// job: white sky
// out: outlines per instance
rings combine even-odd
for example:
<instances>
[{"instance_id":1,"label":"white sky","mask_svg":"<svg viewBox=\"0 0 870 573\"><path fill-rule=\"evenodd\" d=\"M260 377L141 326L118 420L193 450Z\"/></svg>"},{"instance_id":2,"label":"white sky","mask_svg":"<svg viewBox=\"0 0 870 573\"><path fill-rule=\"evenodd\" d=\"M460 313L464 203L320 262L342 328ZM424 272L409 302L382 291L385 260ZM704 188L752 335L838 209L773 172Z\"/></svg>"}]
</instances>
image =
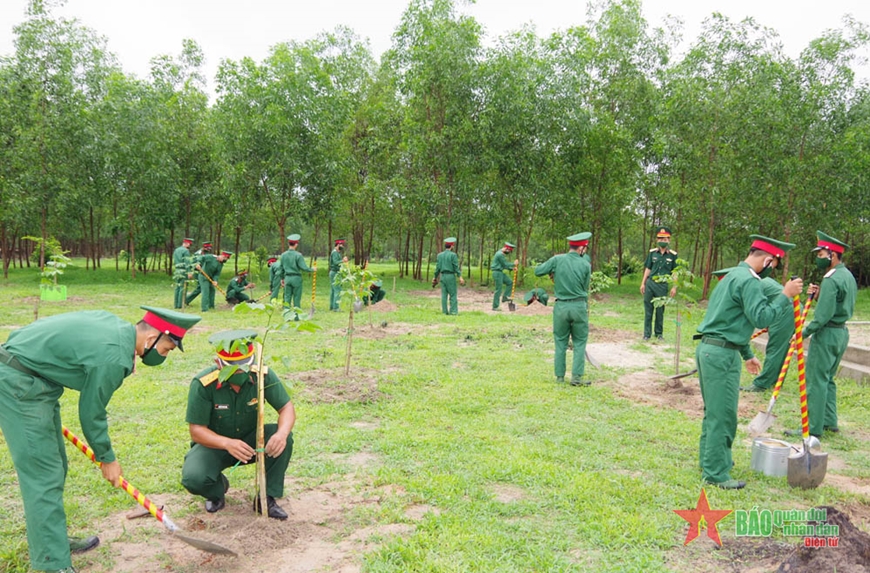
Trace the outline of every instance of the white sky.
<instances>
[{"instance_id":1,"label":"white sky","mask_svg":"<svg viewBox=\"0 0 870 573\"><path fill-rule=\"evenodd\" d=\"M108 38L109 49L116 54L126 72L145 78L149 70L149 60L155 55L180 53L182 39L191 38L197 41L206 54L206 74L210 89L220 59L238 59L249 56L260 62L275 43L292 39L304 41L323 31L342 24L354 29L360 37L369 39L374 54L377 58L390 46L392 34L410 0L171 0L68 0L59 14L77 19ZM843 15L848 14L870 26L870 0L643 0L644 14L651 25L658 26L668 13L684 20L684 46L696 37L703 19L717 11L736 21L751 15L758 23L778 31L788 55L795 57L809 42L827 29L841 27ZM457 5L481 23L490 39L530 22L535 23L539 35L546 35L555 30L586 22L586 0L477 0L475 5ZM0 0L0 55L13 52L13 26L24 19L27 0ZM867 64L858 73L863 78L870 77Z\"/></svg>"}]
</instances>

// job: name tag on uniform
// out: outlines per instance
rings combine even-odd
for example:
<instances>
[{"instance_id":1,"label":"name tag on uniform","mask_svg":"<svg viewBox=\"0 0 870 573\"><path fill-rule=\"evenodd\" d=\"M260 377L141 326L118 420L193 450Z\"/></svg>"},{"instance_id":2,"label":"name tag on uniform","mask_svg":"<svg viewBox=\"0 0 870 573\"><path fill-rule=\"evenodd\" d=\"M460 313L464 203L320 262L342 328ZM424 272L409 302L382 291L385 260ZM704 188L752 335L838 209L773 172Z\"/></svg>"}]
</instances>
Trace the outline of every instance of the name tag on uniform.
<instances>
[{"instance_id":1,"label":"name tag on uniform","mask_svg":"<svg viewBox=\"0 0 870 573\"><path fill-rule=\"evenodd\" d=\"M229 409L229 405L227 404L215 404L214 407L215 410L227 410Z\"/></svg>"}]
</instances>

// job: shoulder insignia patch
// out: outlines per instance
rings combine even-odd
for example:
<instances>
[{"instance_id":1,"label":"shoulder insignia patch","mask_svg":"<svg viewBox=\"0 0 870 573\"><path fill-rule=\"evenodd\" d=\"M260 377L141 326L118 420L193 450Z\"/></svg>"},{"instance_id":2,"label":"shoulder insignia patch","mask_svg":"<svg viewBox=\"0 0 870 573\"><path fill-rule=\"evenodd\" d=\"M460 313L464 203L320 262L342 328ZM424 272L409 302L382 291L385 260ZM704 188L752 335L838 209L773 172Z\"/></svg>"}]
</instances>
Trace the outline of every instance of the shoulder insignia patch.
<instances>
[{"instance_id":1,"label":"shoulder insignia patch","mask_svg":"<svg viewBox=\"0 0 870 573\"><path fill-rule=\"evenodd\" d=\"M836 267L827 272L824 276L824 278L828 278L833 275L836 271L837 270Z\"/></svg>"},{"instance_id":2,"label":"shoulder insignia patch","mask_svg":"<svg viewBox=\"0 0 870 573\"><path fill-rule=\"evenodd\" d=\"M656 251L659 249L655 248L651 248L649 252L651 253Z\"/></svg>"},{"instance_id":3,"label":"shoulder insignia patch","mask_svg":"<svg viewBox=\"0 0 870 573\"><path fill-rule=\"evenodd\" d=\"M679 253L675 252L677 251L669 250L670 254L677 256L676 255Z\"/></svg>"},{"instance_id":4,"label":"shoulder insignia patch","mask_svg":"<svg viewBox=\"0 0 870 573\"><path fill-rule=\"evenodd\" d=\"M206 387L217 380L219 376L219 371L217 369L201 377L200 376L200 381L204 387Z\"/></svg>"}]
</instances>

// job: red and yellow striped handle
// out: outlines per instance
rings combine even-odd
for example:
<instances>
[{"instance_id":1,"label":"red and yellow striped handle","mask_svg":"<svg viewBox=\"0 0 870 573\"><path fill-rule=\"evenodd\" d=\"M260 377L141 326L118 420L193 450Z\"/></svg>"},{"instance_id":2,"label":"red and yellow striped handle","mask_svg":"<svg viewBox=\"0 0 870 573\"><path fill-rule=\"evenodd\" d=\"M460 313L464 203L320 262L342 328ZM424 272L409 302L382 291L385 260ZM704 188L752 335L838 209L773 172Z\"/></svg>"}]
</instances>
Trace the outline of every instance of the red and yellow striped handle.
<instances>
[{"instance_id":1,"label":"red and yellow striped handle","mask_svg":"<svg viewBox=\"0 0 870 573\"><path fill-rule=\"evenodd\" d=\"M121 487L141 505L151 513L155 518L166 526L171 531L176 531L177 527L163 512L161 508L156 505L136 488L131 485L127 480L121 477ZM94 463L99 467L103 464L97 460L92 450L81 440L67 428L64 426L62 430L63 435L75 446Z\"/></svg>"},{"instance_id":2,"label":"red and yellow striped handle","mask_svg":"<svg viewBox=\"0 0 870 573\"><path fill-rule=\"evenodd\" d=\"M769 328L765 328L756 332L751 336L750 340L753 340L763 334L768 332Z\"/></svg>"},{"instance_id":3,"label":"red and yellow striped handle","mask_svg":"<svg viewBox=\"0 0 870 573\"><path fill-rule=\"evenodd\" d=\"M798 310L795 315L795 333L792 337L789 348L772 394L772 399L775 400L779 393L793 356L796 350L796 334L800 325L802 331L802 326L805 322L813 297L814 296L810 295L804 307L802 315ZM754 337L768 330L768 328L758 332Z\"/></svg>"},{"instance_id":4,"label":"red and yellow striped handle","mask_svg":"<svg viewBox=\"0 0 870 573\"><path fill-rule=\"evenodd\" d=\"M316 288L317 268L317 264L314 260L313 265L314 272L312 274L312 288L311 303L312 307L314 306L316 297Z\"/></svg>"},{"instance_id":5,"label":"red and yellow striped handle","mask_svg":"<svg viewBox=\"0 0 870 573\"><path fill-rule=\"evenodd\" d=\"M802 321L798 319L796 327L795 338L795 346L797 354L798 364L798 374L802 429L802 436L804 440L809 438L808 412L807 407L805 365L803 346L803 326ZM799 297L795 295L793 303L796 317L800 316Z\"/></svg>"}]
</instances>

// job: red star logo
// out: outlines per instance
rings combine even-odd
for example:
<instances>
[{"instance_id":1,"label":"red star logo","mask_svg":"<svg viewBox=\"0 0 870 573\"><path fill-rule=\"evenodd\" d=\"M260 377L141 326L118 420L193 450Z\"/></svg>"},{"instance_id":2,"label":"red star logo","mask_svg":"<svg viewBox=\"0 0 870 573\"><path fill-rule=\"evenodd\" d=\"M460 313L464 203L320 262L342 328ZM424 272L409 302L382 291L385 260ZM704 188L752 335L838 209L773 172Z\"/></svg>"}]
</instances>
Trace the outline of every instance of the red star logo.
<instances>
[{"instance_id":1,"label":"red star logo","mask_svg":"<svg viewBox=\"0 0 870 573\"><path fill-rule=\"evenodd\" d=\"M716 524L721 520L732 512L732 510L712 510L709 505L706 493L704 488L702 488L695 510L672 510L676 513L690 524L689 529L684 544L687 545L698 537L702 528L706 528L707 532L707 536L720 546L722 545L721 539Z\"/></svg>"}]
</instances>

